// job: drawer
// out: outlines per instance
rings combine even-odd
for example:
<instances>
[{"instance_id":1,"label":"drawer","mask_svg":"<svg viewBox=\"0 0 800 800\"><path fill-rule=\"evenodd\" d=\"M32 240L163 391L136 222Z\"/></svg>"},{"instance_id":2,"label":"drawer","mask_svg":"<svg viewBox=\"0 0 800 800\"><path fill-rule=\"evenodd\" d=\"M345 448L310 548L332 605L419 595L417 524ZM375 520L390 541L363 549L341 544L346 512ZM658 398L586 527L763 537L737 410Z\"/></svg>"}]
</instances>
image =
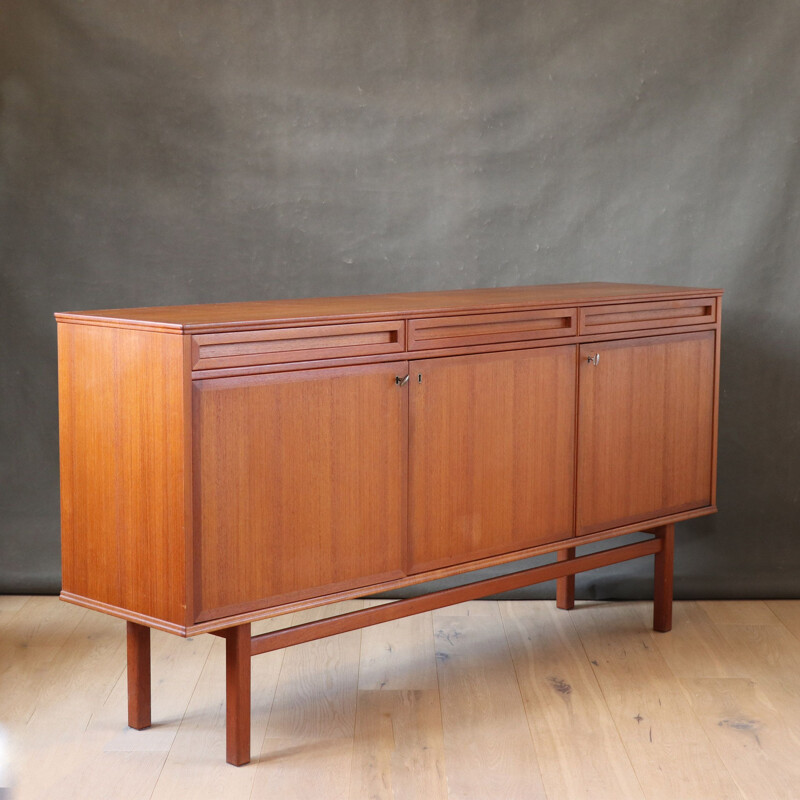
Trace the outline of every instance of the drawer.
<instances>
[{"instance_id":1,"label":"drawer","mask_svg":"<svg viewBox=\"0 0 800 800\"><path fill-rule=\"evenodd\" d=\"M266 330L194 335L192 339L192 370L200 370L336 358L399 352L404 349L404 321L388 321L279 328Z\"/></svg>"},{"instance_id":2,"label":"drawer","mask_svg":"<svg viewBox=\"0 0 800 800\"><path fill-rule=\"evenodd\" d=\"M415 319L409 321L409 350L417 350L474 345L523 341L572 335L576 332L576 309L558 309L554 310L543 310Z\"/></svg>"},{"instance_id":3,"label":"drawer","mask_svg":"<svg viewBox=\"0 0 800 800\"><path fill-rule=\"evenodd\" d=\"M608 305L582 308L579 311L579 330L581 334L604 333L633 330L687 326L715 323L717 319L717 307L716 298L709 298Z\"/></svg>"}]
</instances>

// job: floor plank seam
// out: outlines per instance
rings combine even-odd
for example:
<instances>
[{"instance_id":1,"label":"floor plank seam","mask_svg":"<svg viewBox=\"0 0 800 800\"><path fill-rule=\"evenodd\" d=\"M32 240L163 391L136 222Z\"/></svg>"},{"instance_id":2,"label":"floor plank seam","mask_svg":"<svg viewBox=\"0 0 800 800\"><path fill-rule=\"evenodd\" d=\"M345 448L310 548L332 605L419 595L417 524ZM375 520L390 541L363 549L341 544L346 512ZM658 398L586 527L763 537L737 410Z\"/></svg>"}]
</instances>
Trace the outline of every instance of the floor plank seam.
<instances>
[{"instance_id":1,"label":"floor plank seam","mask_svg":"<svg viewBox=\"0 0 800 800\"><path fill-rule=\"evenodd\" d=\"M647 798L649 796L636 769L635 769L630 751L626 744L616 718L611 709L606 694L598 677L595 667L599 667L596 662L591 659L588 652L584 641L579 629L575 624L572 615L572 611L567 611L569 622L575 632L591 671L592 677L602 698L608 715L613 724L621 747L627 759L631 773L635 778L643 797Z\"/></svg>"},{"instance_id":2,"label":"floor plank seam","mask_svg":"<svg viewBox=\"0 0 800 800\"><path fill-rule=\"evenodd\" d=\"M280 653L280 661L270 701L269 708L266 715L264 730L256 757L258 762L254 769L258 770L261 763L261 756L264 752L269 731L269 727L275 703L275 698L277 694L284 668L286 648L284 648L279 651L274 651ZM251 800L255 787L255 779L252 783L249 798ZM295 614L291 614L287 624L294 624Z\"/></svg>"},{"instance_id":3,"label":"floor plank seam","mask_svg":"<svg viewBox=\"0 0 800 800\"><path fill-rule=\"evenodd\" d=\"M360 685L362 661L361 655L363 646L363 629L358 629L359 643L358 648L359 656L355 684L355 698L351 739L350 768L347 784L348 790L348 798L353 797L353 769L356 753L356 733L358 718L358 712L360 697Z\"/></svg>"},{"instance_id":4,"label":"floor plank seam","mask_svg":"<svg viewBox=\"0 0 800 800\"><path fill-rule=\"evenodd\" d=\"M506 615L504 611L506 601L497 601L499 613L507 648L514 673L517 689L523 709L537 766L540 764L540 758L536 746L536 739L528 711L527 705L524 701L524 697L517 666L517 661L514 657L506 626L505 619ZM545 800L549 800L546 785L545 787ZM544 785L544 775L541 775L543 785ZM538 768L541 774L541 767Z\"/></svg>"},{"instance_id":5,"label":"floor plank seam","mask_svg":"<svg viewBox=\"0 0 800 800\"><path fill-rule=\"evenodd\" d=\"M169 748L165 753L150 795L150 799L154 796L158 788L159 783L179 735L185 719L186 714L199 685L201 677L207 666L213 647L209 647L202 666L198 671L194 686L188 698L175 734L170 744Z\"/></svg>"},{"instance_id":6,"label":"floor plank seam","mask_svg":"<svg viewBox=\"0 0 800 800\"><path fill-rule=\"evenodd\" d=\"M434 662L436 678L437 694L439 701L439 708L440 722L442 733L442 747L444 753L445 731L445 726L441 687L441 680L439 672L439 661L436 655L436 631L434 613L430 611L425 613L427 613L430 621L431 637L433 648ZM449 779L446 761L443 759L444 780L448 798L451 796Z\"/></svg>"}]
</instances>

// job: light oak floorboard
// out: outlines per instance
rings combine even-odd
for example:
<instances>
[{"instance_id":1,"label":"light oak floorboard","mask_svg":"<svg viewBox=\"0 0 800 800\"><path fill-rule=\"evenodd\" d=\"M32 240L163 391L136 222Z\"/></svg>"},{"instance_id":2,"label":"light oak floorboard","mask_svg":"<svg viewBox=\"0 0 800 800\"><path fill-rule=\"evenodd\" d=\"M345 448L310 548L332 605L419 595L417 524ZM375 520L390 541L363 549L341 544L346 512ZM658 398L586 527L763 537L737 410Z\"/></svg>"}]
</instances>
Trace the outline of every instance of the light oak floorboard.
<instances>
[{"instance_id":1,"label":"light oak floorboard","mask_svg":"<svg viewBox=\"0 0 800 800\"><path fill-rule=\"evenodd\" d=\"M694 680L685 678L681 680L693 710L703 726L704 730L746 798L784 798L788 800L797 798L800 785L800 760L796 757L800 749L800 732L797 725L788 724L776 708L767 691L754 680L743 678L700 678Z\"/></svg>"},{"instance_id":2,"label":"light oak floorboard","mask_svg":"<svg viewBox=\"0 0 800 800\"><path fill-rule=\"evenodd\" d=\"M358 630L288 648L285 652L265 736L255 768L252 798L289 800L322 797L336 800L348 798L351 779L361 638L362 632ZM293 615L292 625L363 608L363 601L351 601Z\"/></svg>"},{"instance_id":3,"label":"light oak floorboard","mask_svg":"<svg viewBox=\"0 0 800 800\"><path fill-rule=\"evenodd\" d=\"M781 625L780 620L771 609L767 602L763 601L702 601L698 604L704 609L714 623L718 625L730 624L769 625Z\"/></svg>"},{"instance_id":4,"label":"light oak floorboard","mask_svg":"<svg viewBox=\"0 0 800 800\"><path fill-rule=\"evenodd\" d=\"M739 652L749 678L755 681L787 723L795 729L800 725L800 684L797 677L800 672L800 643L792 633L782 626L722 625L720 629L731 647Z\"/></svg>"},{"instance_id":5,"label":"light oak floorboard","mask_svg":"<svg viewBox=\"0 0 800 800\"><path fill-rule=\"evenodd\" d=\"M742 794L712 745L701 724L692 711L679 681L653 643L649 626L643 623L639 609L632 603L587 606L581 604L571 613L588 658L593 666L607 705L616 724L639 782L647 797L702 798L740 798Z\"/></svg>"},{"instance_id":6,"label":"light oak floorboard","mask_svg":"<svg viewBox=\"0 0 800 800\"><path fill-rule=\"evenodd\" d=\"M15 616L31 598L29 596L9 595L0 595L0 631L2 631L3 627L15 617Z\"/></svg>"},{"instance_id":7,"label":"light oak floorboard","mask_svg":"<svg viewBox=\"0 0 800 800\"><path fill-rule=\"evenodd\" d=\"M430 612L363 629L362 634L355 735L350 796L351 800L394 798L398 800L421 798L428 800L443 800L447 799L442 722ZM365 606L376 606L379 601L366 601Z\"/></svg>"},{"instance_id":8,"label":"light oak floorboard","mask_svg":"<svg viewBox=\"0 0 800 800\"><path fill-rule=\"evenodd\" d=\"M753 609L741 605L736 614L731 614L726 602L676 603L675 631L668 634L651 634L654 643L680 681L693 710L722 760L747 798L795 798L800 784L800 764L796 757L800 744L800 711L795 692L787 691L788 684L781 677L781 670L767 664L762 650L765 643L774 654L783 654L787 671L794 669L797 647L788 630L775 623L758 602ZM766 625L735 624L730 619L763 619ZM785 717L781 707L795 709ZM714 618L725 621L716 624Z\"/></svg>"},{"instance_id":9,"label":"light oak floorboard","mask_svg":"<svg viewBox=\"0 0 800 800\"><path fill-rule=\"evenodd\" d=\"M192 640L204 646L198 654L202 659L185 678L184 684L190 695L184 702L184 714L153 793L154 800L170 800L177 797L250 797L256 773L255 769L238 769L228 766L224 757L226 746L225 721L226 714L225 691L225 640L219 637L201 636ZM251 753L257 761L259 747L263 739L285 651L275 651L251 660ZM287 623L283 621L254 624L252 634L262 633ZM132 732L140 735L147 732Z\"/></svg>"},{"instance_id":10,"label":"light oak floorboard","mask_svg":"<svg viewBox=\"0 0 800 800\"><path fill-rule=\"evenodd\" d=\"M792 632L794 636L800 640L800 600L778 600L774 601L767 601L766 605L788 630Z\"/></svg>"},{"instance_id":11,"label":"light oak floorboard","mask_svg":"<svg viewBox=\"0 0 800 800\"><path fill-rule=\"evenodd\" d=\"M132 753L125 748L107 748L125 727L125 705L119 707L119 715L110 726L102 726L97 719L103 717L105 705L125 672L125 625L117 619L83 612L78 615L79 622L48 665L47 680L41 680L34 709L23 726L12 727L20 753L18 794L14 798L60 798L105 797L133 798L150 796L164 755L150 750ZM98 754L102 754L105 769L97 770Z\"/></svg>"},{"instance_id":12,"label":"light oak floorboard","mask_svg":"<svg viewBox=\"0 0 800 800\"><path fill-rule=\"evenodd\" d=\"M358 687L359 691L406 690L438 690L438 684L431 614L424 613L365 628L361 631L362 635ZM385 601L366 600L363 606L372 607L381 604Z\"/></svg>"},{"instance_id":13,"label":"light oak floorboard","mask_svg":"<svg viewBox=\"0 0 800 800\"><path fill-rule=\"evenodd\" d=\"M524 800L546 797L534 742L531 735L497 603L491 600L452 608L459 616L449 616L450 608L432 613L443 727L445 759L449 797L453 800Z\"/></svg>"},{"instance_id":14,"label":"light oak floorboard","mask_svg":"<svg viewBox=\"0 0 800 800\"><path fill-rule=\"evenodd\" d=\"M721 629L713 622L708 612L710 605L698 602L688 601L674 604L673 619L673 631L666 633L650 632L652 640L674 674L680 678L745 678L750 675L751 661L741 649L731 645ZM652 621L652 609L646 604L636 604L643 628L650 628Z\"/></svg>"},{"instance_id":15,"label":"light oak floorboard","mask_svg":"<svg viewBox=\"0 0 800 800\"><path fill-rule=\"evenodd\" d=\"M86 610L63 603L52 597L35 596L23 606L0 634L0 723L13 726L25 725L34 713L42 689L52 683L54 673L66 678L53 662L82 619L87 614Z\"/></svg>"},{"instance_id":16,"label":"light oak floorboard","mask_svg":"<svg viewBox=\"0 0 800 800\"><path fill-rule=\"evenodd\" d=\"M569 614L558 610L553 603L508 602L501 604L503 620L528 721L534 738L543 780L548 797L579 798L594 800L644 797L602 693Z\"/></svg>"},{"instance_id":17,"label":"light oak floorboard","mask_svg":"<svg viewBox=\"0 0 800 800\"><path fill-rule=\"evenodd\" d=\"M224 763L224 641L204 635L187 640L153 631L153 727L142 732L126 728L125 623L45 597L0 598L0 722L12 736L15 800L194 798L386 798L436 800L447 798L661 798L797 797L800 784L800 602L676 603L674 631L663 635L651 632L652 604L579 604L573 612L556 611L552 602L468 603L267 654L253 659L252 764L238 769ZM254 633L379 602L357 601L254 625Z\"/></svg>"}]
</instances>

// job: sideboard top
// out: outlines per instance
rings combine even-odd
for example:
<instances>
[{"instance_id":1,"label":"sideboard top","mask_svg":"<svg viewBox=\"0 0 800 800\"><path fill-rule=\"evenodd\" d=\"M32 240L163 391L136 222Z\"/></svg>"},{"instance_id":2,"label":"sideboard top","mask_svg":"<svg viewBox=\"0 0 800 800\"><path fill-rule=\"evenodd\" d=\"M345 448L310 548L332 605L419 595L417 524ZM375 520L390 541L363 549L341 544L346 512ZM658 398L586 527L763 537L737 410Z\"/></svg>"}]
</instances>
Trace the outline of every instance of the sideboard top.
<instances>
[{"instance_id":1,"label":"sideboard top","mask_svg":"<svg viewBox=\"0 0 800 800\"><path fill-rule=\"evenodd\" d=\"M198 333L210 330L252 328L284 322L313 322L346 319L410 318L452 313L587 305L646 300L721 295L722 289L601 282L544 285L319 298L308 298L101 310L55 313L57 321L150 329L180 333Z\"/></svg>"}]
</instances>

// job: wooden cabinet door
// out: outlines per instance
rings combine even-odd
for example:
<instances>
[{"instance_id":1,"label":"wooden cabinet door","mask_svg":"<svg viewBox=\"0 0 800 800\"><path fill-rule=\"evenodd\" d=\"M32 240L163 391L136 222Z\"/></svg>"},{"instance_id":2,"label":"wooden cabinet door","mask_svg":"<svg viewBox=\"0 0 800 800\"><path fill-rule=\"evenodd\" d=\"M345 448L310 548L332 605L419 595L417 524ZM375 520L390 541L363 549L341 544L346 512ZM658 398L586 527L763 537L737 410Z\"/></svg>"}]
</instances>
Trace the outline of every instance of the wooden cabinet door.
<instances>
[{"instance_id":1,"label":"wooden cabinet door","mask_svg":"<svg viewBox=\"0 0 800 800\"><path fill-rule=\"evenodd\" d=\"M677 335L668 335L581 345L579 361L577 528L579 535L708 505L712 502L715 335L714 331Z\"/></svg>"},{"instance_id":2,"label":"wooden cabinet door","mask_svg":"<svg viewBox=\"0 0 800 800\"><path fill-rule=\"evenodd\" d=\"M515 550L571 536L573 527L573 504L576 346L553 347L416 361L410 363L410 407L409 546L410 571L415 572Z\"/></svg>"},{"instance_id":3,"label":"wooden cabinet door","mask_svg":"<svg viewBox=\"0 0 800 800\"><path fill-rule=\"evenodd\" d=\"M195 381L193 393L195 526L195 617L203 620L402 576L405 551L405 507L407 463L407 389L396 386L395 377L406 375L407 362Z\"/></svg>"}]
</instances>

